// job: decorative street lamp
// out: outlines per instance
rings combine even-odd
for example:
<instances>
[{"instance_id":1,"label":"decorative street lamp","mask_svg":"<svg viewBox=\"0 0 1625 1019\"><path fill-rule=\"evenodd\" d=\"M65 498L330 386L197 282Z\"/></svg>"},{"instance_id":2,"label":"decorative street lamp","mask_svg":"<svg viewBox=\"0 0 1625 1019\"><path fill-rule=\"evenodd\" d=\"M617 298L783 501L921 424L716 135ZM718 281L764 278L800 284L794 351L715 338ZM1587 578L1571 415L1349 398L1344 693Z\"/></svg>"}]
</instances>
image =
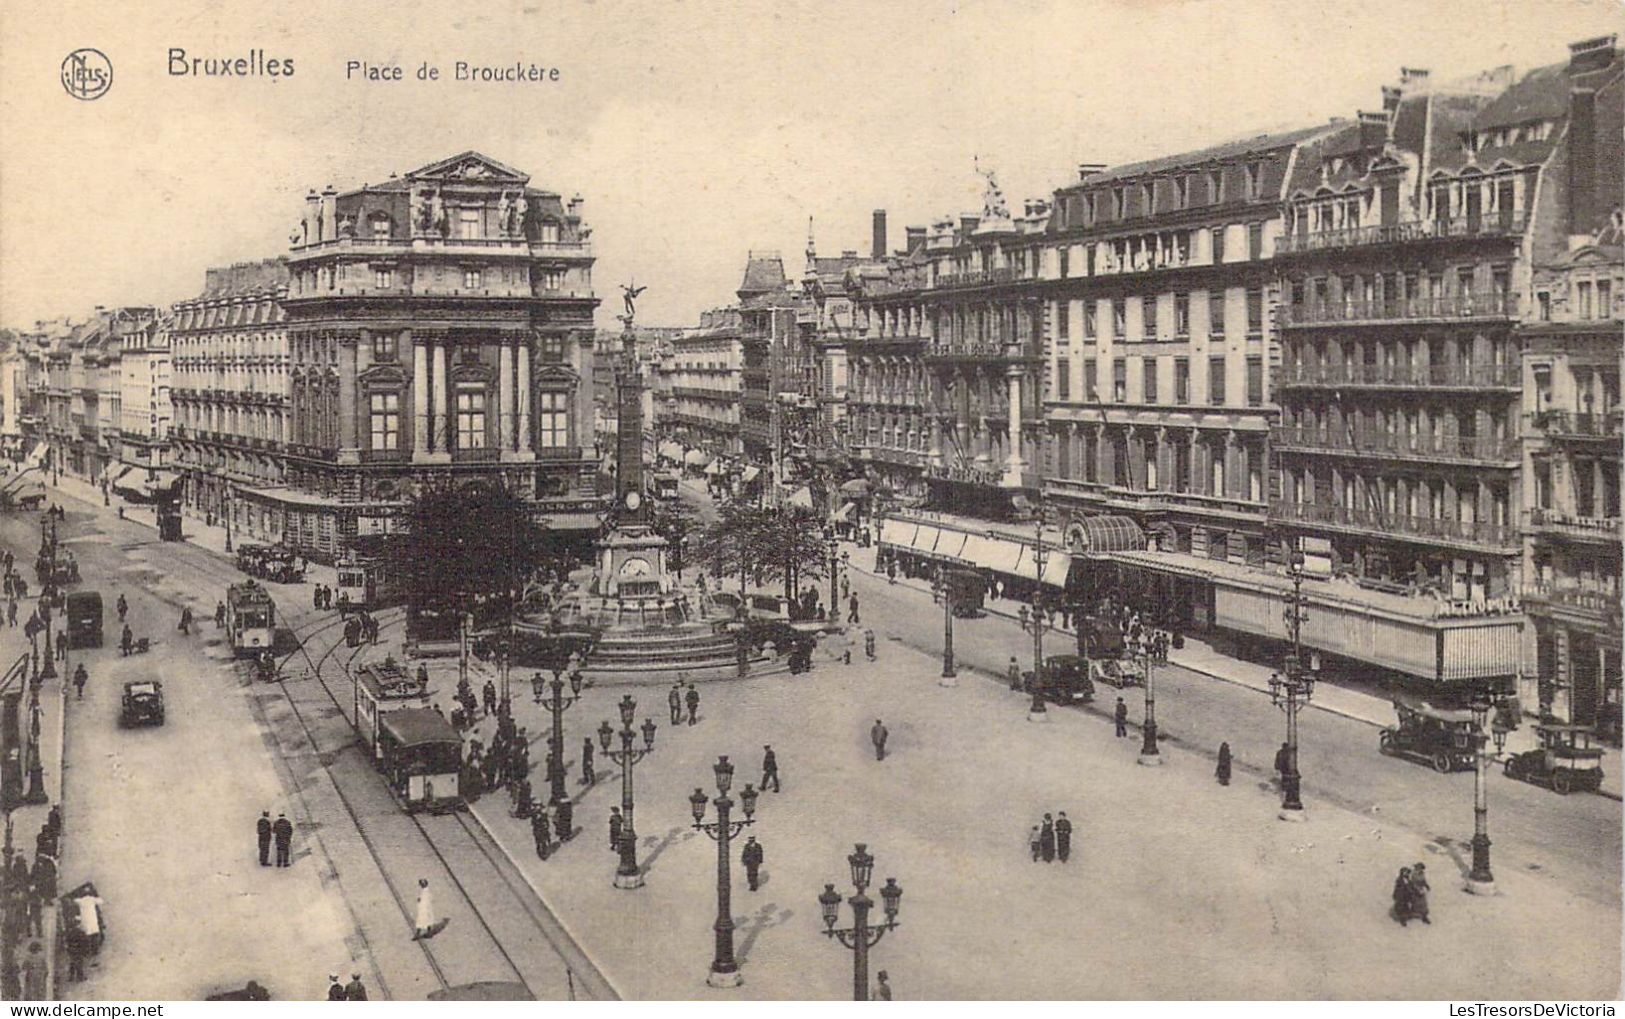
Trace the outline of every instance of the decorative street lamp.
<instances>
[{"instance_id":1,"label":"decorative street lamp","mask_svg":"<svg viewBox=\"0 0 1625 1019\"><path fill-rule=\"evenodd\" d=\"M582 685L582 678L579 670L571 669L569 682L573 696L563 697L564 681L559 674L562 670L555 668L551 684L552 696L550 701L544 701L538 696L537 701L552 715L552 735L549 766L550 782L550 804L555 806L569 800L564 779L562 718L565 712L578 701ZM539 693L542 687L542 675L539 671L533 678L533 689Z\"/></svg>"},{"instance_id":2,"label":"decorative street lamp","mask_svg":"<svg viewBox=\"0 0 1625 1019\"><path fill-rule=\"evenodd\" d=\"M1292 593L1284 597L1288 607L1284 614L1292 645L1285 662L1285 675L1271 673L1270 684L1272 702L1284 709L1287 721L1286 766L1282 775L1283 804L1279 816L1282 820L1302 821L1304 809L1300 794L1301 778L1298 767L1298 742L1297 719L1300 702L1306 703L1311 699L1319 668L1318 654L1305 663L1301 641L1301 627L1308 617L1304 609L1308 601L1302 593L1303 575L1303 557L1301 552L1293 551L1287 571L1294 587Z\"/></svg>"},{"instance_id":3,"label":"decorative street lamp","mask_svg":"<svg viewBox=\"0 0 1625 1019\"><path fill-rule=\"evenodd\" d=\"M1027 717L1030 722L1047 722L1049 718L1044 698L1043 655L1043 636L1046 614L1040 603L1043 590L1043 577L1048 556L1043 537L1043 517L1040 509L1035 527L1035 546L1034 551L1037 583L1033 600L1032 624L1033 630L1033 662L1032 699Z\"/></svg>"},{"instance_id":4,"label":"decorative street lamp","mask_svg":"<svg viewBox=\"0 0 1625 1019\"><path fill-rule=\"evenodd\" d=\"M838 599L838 576L840 564L838 541L833 524L826 529L827 548L829 559L829 621L832 625L838 622L840 615L840 607Z\"/></svg>"},{"instance_id":5,"label":"decorative street lamp","mask_svg":"<svg viewBox=\"0 0 1625 1019\"><path fill-rule=\"evenodd\" d=\"M944 611L943 664L939 686L946 687L957 687L957 676L953 638L953 615L955 584L947 567L942 569L942 596Z\"/></svg>"},{"instance_id":6,"label":"decorative street lamp","mask_svg":"<svg viewBox=\"0 0 1625 1019\"><path fill-rule=\"evenodd\" d=\"M1132 636L1131 652L1139 659L1143 667L1145 679L1145 710L1142 747L1138 759L1139 764L1151 766L1161 765L1161 758L1157 744L1158 736L1155 715L1154 672L1156 666L1166 663L1170 644L1170 637L1168 633L1159 629L1142 628Z\"/></svg>"},{"instance_id":7,"label":"decorative street lamp","mask_svg":"<svg viewBox=\"0 0 1625 1019\"><path fill-rule=\"evenodd\" d=\"M636 750L633 745L635 733L632 725L637 702L627 694L618 704L622 726L619 733L621 750L611 750L611 742L615 733L609 721L604 721L598 730L601 749L606 756L621 766L623 826L619 849L620 862L614 880L614 887L628 890L642 887L643 879L636 857L636 837L634 825L633 770L635 764L652 751L656 727L647 717L641 728L645 747Z\"/></svg>"},{"instance_id":8,"label":"decorative street lamp","mask_svg":"<svg viewBox=\"0 0 1625 1019\"><path fill-rule=\"evenodd\" d=\"M1475 765L1474 835L1472 839L1472 864L1464 889L1473 894L1492 895L1497 893L1491 868L1490 851L1491 841L1487 833L1487 778L1488 760L1486 746L1490 738L1486 733L1489 712L1492 708L1488 690L1481 685L1474 691L1469 707L1474 719ZM1498 725L1492 730L1498 756L1503 750L1507 734L1504 728Z\"/></svg>"},{"instance_id":9,"label":"decorative street lamp","mask_svg":"<svg viewBox=\"0 0 1625 1019\"><path fill-rule=\"evenodd\" d=\"M709 986L723 988L739 986L742 980L734 953L733 936L735 925L731 915L731 878L729 842L746 827L755 823L753 816L758 793L748 782L740 794L743 820L730 820L729 814L734 802L727 796L735 770L727 756L720 756L713 767L718 795L715 801L717 821L704 822L707 795L698 787L689 798L695 827L717 841L717 916L714 924L715 938L715 953L706 982Z\"/></svg>"},{"instance_id":10,"label":"decorative street lamp","mask_svg":"<svg viewBox=\"0 0 1625 1019\"><path fill-rule=\"evenodd\" d=\"M53 514L50 523L49 555L47 566L49 579L43 586L39 606L42 621L45 625L44 658L44 667L39 673L40 679L54 679L58 676L54 663L52 624L50 603L54 594L56 583L56 564L59 545L57 523L57 519Z\"/></svg>"},{"instance_id":11,"label":"decorative street lamp","mask_svg":"<svg viewBox=\"0 0 1625 1019\"><path fill-rule=\"evenodd\" d=\"M232 535L231 530L233 511L233 498L231 486L227 485L222 494L222 502L225 532L225 542L224 549L227 554L233 552Z\"/></svg>"},{"instance_id":12,"label":"decorative street lamp","mask_svg":"<svg viewBox=\"0 0 1625 1019\"><path fill-rule=\"evenodd\" d=\"M826 936L834 938L854 953L854 1001L869 1000L868 975L868 950L878 943L886 931L896 928L899 902L903 891L894 878L887 878L885 886L880 890L886 923L870 926L867 916L875 903L865 893L872 877L874 858L866 851L866 844L859 843L848 857L855 894L847 900L853 911L854 924L847 928L836 928L841 897L832 884L827 884L818 898Z\"/></svg>"}]
</instances>

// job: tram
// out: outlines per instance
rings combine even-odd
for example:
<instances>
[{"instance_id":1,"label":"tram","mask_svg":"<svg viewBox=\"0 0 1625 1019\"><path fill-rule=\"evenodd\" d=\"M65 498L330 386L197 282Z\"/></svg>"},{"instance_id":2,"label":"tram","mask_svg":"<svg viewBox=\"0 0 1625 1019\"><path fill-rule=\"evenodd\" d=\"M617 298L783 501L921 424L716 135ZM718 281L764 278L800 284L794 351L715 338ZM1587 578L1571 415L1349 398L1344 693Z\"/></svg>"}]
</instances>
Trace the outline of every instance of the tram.
<instances>
[{"instance_id":1,"label":"tram","mask_svg":"<svg viewBox=\"0 0 1625 1019\"><path fill-rule=\"evenodd\" d=\"M428 687L390 657L378 662L363 665L354 670L354 724L378 771L384 776L394 798L409 812L424 810L439 813L464 807L460 786L462 765L462 737L439 712L430 707Z\"/></svg>"},{"instance_id":2,"label":"tram","mask_svg":"<svg viewBox=\"0 0 1625 1019\"><path fill-rule=\"evenodd\" d=\"M381 558L347 555L336 564L337 580L335 591L335 603L343 607L374 610L395 600L397 585L386 561Z\"/></svg>"},{"instance_id":3,"label":"tram","mask_svg":"<svg viewBox=\"0 0 1625 1019\"><path fill-rule=\"evenodd\" d=\"M238 657L257 656L274 648L275 628L275 607L269 592L253 580L230 586L225 599L227 636L234 655Z\"/></svg>"}]
</instances>

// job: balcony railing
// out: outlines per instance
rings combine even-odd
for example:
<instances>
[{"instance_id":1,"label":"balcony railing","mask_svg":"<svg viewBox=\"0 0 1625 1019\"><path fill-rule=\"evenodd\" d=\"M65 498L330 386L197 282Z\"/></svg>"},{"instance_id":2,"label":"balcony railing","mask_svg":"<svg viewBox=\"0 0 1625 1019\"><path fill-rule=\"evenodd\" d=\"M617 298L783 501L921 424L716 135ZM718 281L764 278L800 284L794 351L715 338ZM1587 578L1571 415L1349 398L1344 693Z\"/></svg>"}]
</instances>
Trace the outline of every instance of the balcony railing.
<instances>
[{"instance_id":1,"label":"balcony railing","mask_svg":"<svg viewBox=\"0 0 1625 1019\"><path fill-rule=\"evenodd\" d=\"M938 289L956 287L981 286L1012 282L1017 278L1014 268L1003 267L986 270L951 274L941 274L936 277L934 287Z\"/></svg>"},{"instance_id":2,"label":"balcony railing","mask_svg":"<svg viewBox=\"0 0 1625 1019\"><path fill-rule=\"evenodd\" d=\"M1590 613L1599 617L1617 619L1621 616L1621 602L1618 590L1598 590L1571 584L1530 584L1523 587L1522 596L1524 602L1578 610Z\"/></svg>"},{"instance_id":3,"label":"balcony railing","mask_svg":"<svg viewBox=\"0 0 1625 1019\"><path fill-rule=\"evenodd\" d=\"M362 463L405 463L410 457L410 451L403 449L374 449L364 448L359 451L359 458Z\"/></svg>"},{"instance_id":4,"label":"balcony railing","mask_svg":"<svg viewBox=\"0 0 1625 1019\"><path fill-rule=\"evenodd\" d=\"M1532 432L1543 433L1550 438L1583 440L1592 439L1616 440L1622 433L1622 411L1617 410L1606 414L1577 413L1566 411L1544 411L1531 413L1525 416Z\"/></svg>"},{"instance_id":5,"label":"balcony railing","mask_svg":"<svg viewBox=\"0 0 1625 1019\"><path fill-rule=\"evenodd\" d=\"M1591 517L1575 515L1537 507L1529 509L1528 520L1531 529L1556 532L1582 538L1617 540L1621 535L1621 517Z\"/></svg>"},{"instance_id":6,"label":"balcony railing","mask_svg":"<svg viewBox=\"0 0 1625 1019\"><path fill-rule=\"evenodd\" d=\"M1352 434L1331 430L1282 426L1271 429L1271 442L1278 448L1302 448L1360 455L1452 460L1514 464L1518 461L1518 444L1511 439L1482 436L1442 436L1385 432L1356 432Z\"/></svg>"},{"instance_id":7,"label":"balcony railing","mask_svg":"<svg viewBox=\"0 0 1625 1019\"><path fill-rule=\"evenodd\" d=\"M1353 300L1281 305L1279 310L1280 322L1283 327L1328 324L1348 324L1376 322L1476 320L1511 319L1517 317L1518 297L1512 294L1468 294L1447 297L1380 300Z\"/></svg>"},{"instance_id":8,"label":"balcony railing","mask_svg":"<svg viewBox=\"0 0 1625 1019\"><path fill-rule=\"evenodd\" d=\"M1282 386L1353 386L1419 388L1518 388L1521 384L1520 366L1516 364L1411 366L1372 364L1336 364L1308 365L1300 363L1290 363L1282 366L1276 376L1276 384Z\"/></svg>"},{"instance_id":9,"label":"balcony railing","mask_svg":"<svg viewBox=\"0 0 1625 1019\"><path fill-rule=\"evenodd\" d=\"M1277 242L1277 255L1292 255L1369 246L1408 243L1439 239L1460 239L1510 237L1520 235L1525 227L1525 218L1521 212L1503 215L1472 217L1391 224L1283 235Z\"/></svg>"},{"instance_id":10,"label":"balcony railing","mask_svg":"<svg viewBox=\"0 0 1625 1019\"><path fill-rule=\"evenodd\" d=\"M496 462L500 457L500 450L496 447L476 447L472 448L456 448L451 451L453 462Z\"/></svg>"},{"instance_id":11,"label":"balcony railing","mask_svg":"<svg viewBox=\"0 0 1625 1019\"><path fill-rule=\"evenodd\" d=\"M1515 545L1517 541L1515 529L1507 526L1483 522L1451 520L1374 512L1368 509L1277 501L1270 504L1269 515L1272 519L1321 524L1381 534L1394 534L1503 548Z\"/></svg>"}]
</instances>

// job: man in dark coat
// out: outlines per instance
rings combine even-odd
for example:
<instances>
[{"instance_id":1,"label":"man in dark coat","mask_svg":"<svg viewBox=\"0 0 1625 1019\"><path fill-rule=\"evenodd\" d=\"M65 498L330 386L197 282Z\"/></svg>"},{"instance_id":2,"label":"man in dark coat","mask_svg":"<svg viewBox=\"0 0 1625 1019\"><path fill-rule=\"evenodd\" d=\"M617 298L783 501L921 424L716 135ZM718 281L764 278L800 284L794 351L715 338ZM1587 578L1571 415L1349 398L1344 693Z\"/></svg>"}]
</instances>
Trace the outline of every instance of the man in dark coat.
<instances>
[{"instance_id":1,"label":"man in dark coat","mask_svg":"<svg viewBox=\"0 0 1625 1019\"><path fill-rule=\"evenodd\" d=\"M767 791L769 779L772 781L773 791L780 792L780 782L776 757L775 753L770 745L764 745L764 753L762 765L763 774L759 787L762 792Z\"/></svg>"},{"instance_id":2,"label":"man in dark coat","mask_svg":"<svg viewBox=\"0 0 1625 1019\"><path fill-rule=\"evenodd\" d=\"M1056 850L1059 860L1064 863L1068 862L1071 849L1072 825L1065 812L1061 811L1055 823L1054 828L1056 844Z\"/></svg>"},{"instance_id":3,"label":"man in dark coat","mask_svg":"<svg viewBox=\"0 0 1625 1019\"><path fill-rule=\"evenodd\" d=\"M493 681L487 680L482 688L483 709L484 714L488 717L496 712L498 700L496 687Z\"/></svg>"},{"instance_id":4,"label":"man in dark coat","mask_svg":"<svg viewBox=\"0 0 1625 1019\"><path fill-rule=\"evenodd\" d=\"M874 745L877 761L884 761L886 744L889 732L880 719L876 719L870 733L872 744Z\"/></svg>"},{"instance_id":5,"label":"man in dark coat","mask_svg":"<svg viewBox=\"0 0 1625 1019\"><path fill-rule=\"evenodd\" d=\"M1291 754L1289 744L1284 741L1274 757L1274 767L1284 785L1291 761Z\"/></svg>"},{"instance_id":6,"label":"man in dark coat","mask_svg":"<svg viewBox=\"0 0 1625 1019\"><path fill-rule=\"evenodd\" d=\"M362 982L360 973L352 973L351 981L345 986L345 999L352 1001L365 1001L369 1000L367 992Z\"/></svg>"},{"instance_id":7,"label":"man in dark coat","mask_svg":"<svg viewBox=\"0 0 1625 1019\"><path fill-rule=\"evenodd\" d=\"M1055 856L1056 844L1055 830L1052 816L1046 812L1043 817L1040 832L1040 853L1045 863L1053 862Z\"/></svg>"},{"instance_id":8,"label":"man in dark coat","mask_svg":"<svg viewBox=\"0 0 1625 1019\"><path fill-rule=\"evenodd\" d=\"M545 860L550 855L552 848L552 839L549 816L544 806L533 813L531 819L532 834L536 852L538 857Z\"/></svg>"},{"instance_id":9,"label":"man in dark coat","mask_svg":"<svg viewBox=\"0 0 1625 1019\"><path fill-rule=\"evenodd\" d=\"M668 705L670 710L671 724L675 725L680 723L682 719L683 699L682 686L680 682L674 683L668 694Z\"/></svg>"},{"instance_id":10,"label":"man in dark coat","mask_svg":"<svg viewBox=\"0 0 1625 1019\"><path fill-rule=\"evenodd\" d=\"M700 700L700 696L692 682L688 686L685 698L688 711L688 725L692 726L697 723L697 712Z\"/></svg>"},{"instance_id":11,"label":"man in dark coat","mask_svg":"<svg viewBox=\"0 0 1625 1019\"><path fill-rule=\"evenodd\" d=\"M1114 711L1115 735L1121 738L1127 735L1127 722L1128 712L1124 699L1118 696Z\"/></svg>"},{"instance_id":12,"label":"man in dark coat","mask_svg":"<svg viewBox=\"0 0 1625 1019\"><path fill-rule=\"evenodd\" d=\"M279 814L272 827L276 850L276 867L287 867L291 865L290 856L293 827L291 823L284 814Z\"/></svg>"},{"instance_id":13,"label":"man in dark coat","mask_svg":"<svg viewBox=\"0 0 1625 1019\"><path fill-rule=\"evenodd\" d=\"M624 825L624 820L618 807L612 807L609 822L609 844L611 849L618 853Z\"/></svg>"},{"instance_id":14,"label":"man in dark coat","mask_svg":"<svg viewBox=\"0 0 1625 1019\"><path fill-rule=\"evenodd\" d=\"M330 974L329 979L330 982L327 994L327 1000L332 1001L342 1001L346 1000L346 992L344 984L340 982L338 975L334 974Z\"/></svg>"},{"instance_id":15,"label":"man in dark coat","mask_svg":"<svg viewBox=\"0 0 1625 1019\"><path fill-rule=\"evenodd\" d=\"M270 860L269 854L273 835L273 825L268 811L263 811L257 822L257 841L260 866L270 866Z\"/></svg>"},{"instance_id":16,"label":"man in dark coat","mask_svg":"<svg viewBox=\"0 0 1625 1019\"><path fill-rule=\"evenodd\" d=\"M849 595L848 604L849 607L848 618L848 624L860 624L859 605L859 600L856 594Z\"/></svg>"},{"instance_id":17,"label":"man in dark coat","mask_svg":"<svg viewBox=\"0 0 1625 1019\"><path fill-rule=\"evenodd\" d=\"M741 858L746 870L749 891L756 891L759 887L759 871L764 859L763 847L757 842L754 836L749 836L743 849Z\"/></svg>"},{"instance_id":18,"label":"man in dark coat","mask_svg":"<svg viewBox=\"0 0 1625 1019\"><path fill-rule=\"evenodd\" d=\"M1220 785L1228 786L1232 775L1232 754L1227 742L1222 742L1218 752L1217 768L1215 773Z\"/></svg>"},{"instance_id":19,"label":"man in dark coat","mask_svg":"<svg viewBox=\"0 0 1625 1019\"><path fill-rule=\"evenodd\" d=\"M594 746L592 738L588 737L584 739L581 757L582 785L591 786L595 781L594 756Z\"/></svg>"}]
</instances>

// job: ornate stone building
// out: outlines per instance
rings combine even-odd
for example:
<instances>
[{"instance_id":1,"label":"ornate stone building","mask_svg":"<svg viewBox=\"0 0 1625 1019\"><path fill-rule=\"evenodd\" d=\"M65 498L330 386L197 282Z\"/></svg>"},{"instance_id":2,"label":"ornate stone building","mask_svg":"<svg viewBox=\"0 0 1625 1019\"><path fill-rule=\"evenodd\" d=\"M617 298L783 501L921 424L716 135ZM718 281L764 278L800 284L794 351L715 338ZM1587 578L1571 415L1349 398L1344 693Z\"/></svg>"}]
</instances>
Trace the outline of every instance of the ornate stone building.
<instances>
[{"instance_id":1,"label":"ornate stone building","mask_svg":"<svg viewBox=\"0 0 1625 1019\"><path fill-rule=\"evenodd\" d=\"M287 539L317 557L337 556L357 536L395 529L417 485L503 482L521 492L553 531L596 532L591 375L593 296L590 232L581 219L582 201L530 186L528 176L478 153L468 152L350 192L311 192L288 257L291 279L285 301L290 359L286 486L248 490L243 496L284 514Z\"/></svg>"}]
</instances>

